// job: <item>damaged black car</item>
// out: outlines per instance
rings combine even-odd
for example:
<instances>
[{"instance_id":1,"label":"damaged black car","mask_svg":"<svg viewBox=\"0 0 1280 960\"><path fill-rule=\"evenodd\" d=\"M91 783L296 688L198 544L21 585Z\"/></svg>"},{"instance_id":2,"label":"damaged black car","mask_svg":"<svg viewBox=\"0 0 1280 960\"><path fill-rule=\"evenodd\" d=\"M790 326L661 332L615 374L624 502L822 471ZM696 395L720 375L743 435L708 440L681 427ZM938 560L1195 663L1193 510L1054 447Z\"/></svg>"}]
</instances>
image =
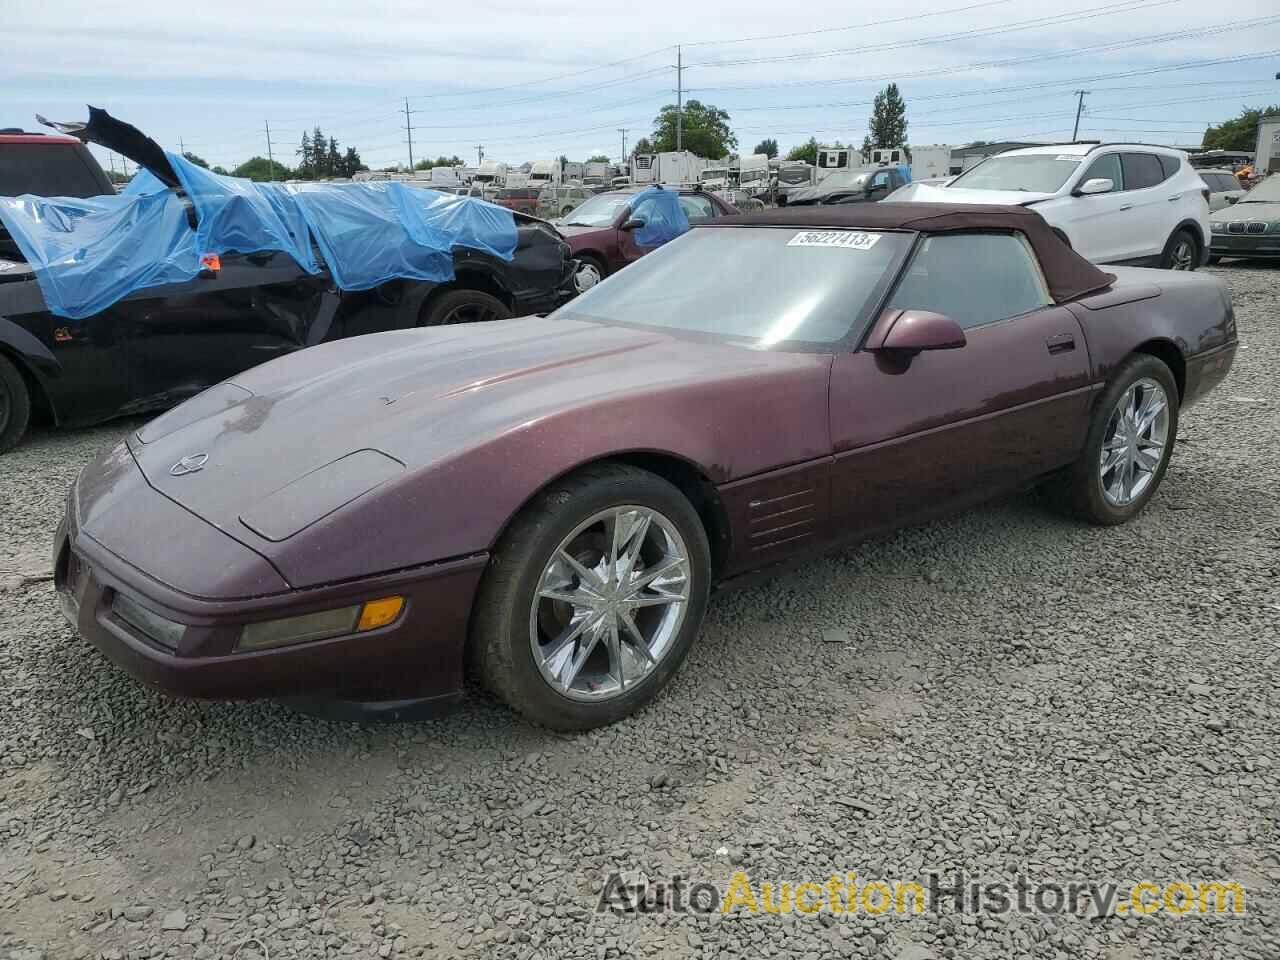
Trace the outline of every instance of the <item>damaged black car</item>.
<instances>
[{"instance_id":1,"label":"damaged black car","mask_svg":"<svg viewBox=\"0 0 1280 960\"><path fill-rule=\"evenodd\" d=\"M574 266L568 246L549 223L519 213L501 211L514 220L514 235L504 255L464 239L447 248L437 281L395 274L368 284L346 280L339 262L343 237L289 227L296 249L234 249L201 258L191 278L169 283L153 270L149 284L128 290L101 309L80 317L63 303L52 264L33 257L0 217L0 454L18 444L33 418L71 426L166 408L252 366L310 345L372 332L493 320L551 311L570 296ZM192 236L200 232L203 207L180 168L182 162L135 128L91 107L87 124L56 124L40 120L63 135L38 135L9 130L0 140L0 170L19 170L18 150L69 145L79 165L95 162L82 143L96 143L130 159L163 190L180 200ZM318 208L321 188L339 192L337 203L368 192L366 183L292 186L302 202ZM55 195L47 179L26 189L11 176L5 180L5 194ZM405 185L407 194L437 198L426 202L444 204L444 195ZM366 249L379 256L380 232L366 229ZM482 204L471 198L448 197L449 203ZM115 196L85 199L85 203L120 200ZM57 196L88 196L83 188ZM389 260L413 258L397 249ZM93 263L80 265L90 276ZM228 204L232 220L239 208Z\"/></svg>"}]
</instances>

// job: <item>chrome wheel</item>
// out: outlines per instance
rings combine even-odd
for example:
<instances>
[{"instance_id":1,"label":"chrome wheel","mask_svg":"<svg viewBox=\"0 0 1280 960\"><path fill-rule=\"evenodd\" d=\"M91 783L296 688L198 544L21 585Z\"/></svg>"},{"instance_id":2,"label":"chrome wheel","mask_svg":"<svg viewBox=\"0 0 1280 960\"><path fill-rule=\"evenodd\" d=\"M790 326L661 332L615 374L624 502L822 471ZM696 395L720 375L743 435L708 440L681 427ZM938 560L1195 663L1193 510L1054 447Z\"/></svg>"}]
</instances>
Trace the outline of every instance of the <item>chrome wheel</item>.
<instances>
[{"instance_id":1,"label":"chrome wheel","mask_svg":"<svg viewBox=\"0 0 1280 960\"><path fill-rule=\"evenodd\" d=\"M1166 453L1170 419L1169 402L1164 387L1153 378L1143 378L1128 386L1111 414L1103 437L1099 467L1102 492L1107 502L1114 507L1125 507L1141 497L1152 484Z\"/></svg>"},{"instance_id":2,"label":"chrome wheel","mask_svg":"<svg viewBox=\"0 0 1280 960\"><path fill-rule=\"evenodd\" d=\"M533 599L529 631L534 659L544 680L557 692L571 699L597 701L621 696L647 677L674 647L691 598L689 549L673 522L654 509L626 504L599 512L575 528L556 548L543 570Z\"/></svg>"},{"instance_id":3,"label":"chrome wheel","mask_svg":"<svg viewBox=\"0 0 1280 960\"><path fill-rule=\"evenodd\" d=\"M1188 271L1194 270L1196 265L1196 248L1194 242L1182 234L1177 241L1171 253L1169 268L1173 270Z\"/></svg>"},{"instance_id":4,"label":"chrome wheel","mask_svg":"<svg viewBox=\"0 0 1280 960\"><path fill-rule=\"evenodd\" d=\"M582 293L592 288L602 280L600 269L594 263L583 261L574 277L574 285L577 292Z\"/></svg>"}]
</instances>

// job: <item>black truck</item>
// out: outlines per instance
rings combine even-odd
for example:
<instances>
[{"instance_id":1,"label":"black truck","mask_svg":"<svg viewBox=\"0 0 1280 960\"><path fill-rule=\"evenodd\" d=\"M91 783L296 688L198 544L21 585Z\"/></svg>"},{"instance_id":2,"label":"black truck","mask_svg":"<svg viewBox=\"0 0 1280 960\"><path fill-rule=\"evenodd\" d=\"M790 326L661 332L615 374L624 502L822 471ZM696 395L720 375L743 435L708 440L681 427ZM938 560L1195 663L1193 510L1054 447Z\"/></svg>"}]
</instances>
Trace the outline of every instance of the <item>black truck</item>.
<instances>
[{"instance_id":1,"label":"black truck","mask_svg":"<svg viewBox=\"0 0 1280 960\"><path fill-rule=\"evenodd\" d=\"M35 274L6 230L0 225L0 455L21 441L33 416L60 426L84 425L118 416L164 409L252 366L288 352L330 340L386 330L499 319L549 311L570 297L574 267L569 248L555 229L540 219L516 213L517 247L511 262L481 251L458 247L453 250L455 280L444 284L397 279L363 291L340 291L327 271L310 275L285 253L224 254L217 265L191 281L141 290L82 320L70 321L49 311ZM49 124L65 135L42 135L10 130L0 133L0 196L36 195L86 197L112 192L112 185L83 143L94 142L132 160L181 195L181 185L162 149L138 130L93 107L85 124ZM194 206L186 201L191 228L198 226Z\"/></svg>"}]
</instances>

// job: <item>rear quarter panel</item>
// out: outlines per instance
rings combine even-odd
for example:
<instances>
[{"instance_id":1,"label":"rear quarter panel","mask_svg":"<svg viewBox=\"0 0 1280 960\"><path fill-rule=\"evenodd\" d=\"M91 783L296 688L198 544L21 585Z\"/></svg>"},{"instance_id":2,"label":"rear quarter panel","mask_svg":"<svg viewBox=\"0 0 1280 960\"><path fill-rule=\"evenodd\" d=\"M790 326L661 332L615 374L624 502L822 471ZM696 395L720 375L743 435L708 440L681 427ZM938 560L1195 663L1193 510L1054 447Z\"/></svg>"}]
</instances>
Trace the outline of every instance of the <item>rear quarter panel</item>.
<instances>
[{"instance_id":1,"label":"rear quarter panel","mask_svg":"<svg viewBox=\"0 0 1280 960\"><path fill-rule=\"evenodd\" d=\"M1106 381L1129 355L1150 344L1170 344L1178 350L1185 365L1183 404L1194 401L1227 375L1238 339L1235 318L1227 288L1216 278L1199 274L1117 267L1118 284L1111 288L1068 305L1078 318L1087 338L1095 381Z\"/></svg>"}]
</instances>

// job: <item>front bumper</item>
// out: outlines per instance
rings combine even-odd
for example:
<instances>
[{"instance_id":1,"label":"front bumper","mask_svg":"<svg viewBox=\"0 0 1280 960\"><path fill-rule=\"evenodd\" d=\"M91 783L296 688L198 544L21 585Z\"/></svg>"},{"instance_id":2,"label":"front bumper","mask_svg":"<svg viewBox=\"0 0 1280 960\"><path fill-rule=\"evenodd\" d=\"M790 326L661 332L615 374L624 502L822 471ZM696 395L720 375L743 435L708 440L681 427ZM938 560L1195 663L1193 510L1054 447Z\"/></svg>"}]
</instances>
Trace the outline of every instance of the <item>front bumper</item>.
<instances>
[{"instance_id":1,"label":"front bumper","mask_svg":"<svg viewBox=\"0 0 1280 960\"><path fill-rule=\"evenodd\" d=\"M74 493L55 540L55 584L62 611L78 632L117 665L144 682L176 696L216 700L292 697L316 697L355 701L382 701L427 698L446 700L462 696L463 656L472 601L488 556L478 555L319 588L233 600L209 600L182 593L126 563L77 526ZM405 609L396 622L369 632L261 650L237 651L236 643L243 624L339 607L392 594L405 597ZM118 593L159 616L184 626L178 638L156 639L122 619L112 610Z\"/></svg>"},{"instance_id":2,"label":"front bumper","mask_svg":"<svg viewBox=\"0 0 1280 960\"><path fill-rule=\"evenodd\" d=\"M1259 258L1280 258L1280 233L1252 234L1212 234L1210 244L1210 255L1220 257Z\"/></svg>"}]
</instances>

